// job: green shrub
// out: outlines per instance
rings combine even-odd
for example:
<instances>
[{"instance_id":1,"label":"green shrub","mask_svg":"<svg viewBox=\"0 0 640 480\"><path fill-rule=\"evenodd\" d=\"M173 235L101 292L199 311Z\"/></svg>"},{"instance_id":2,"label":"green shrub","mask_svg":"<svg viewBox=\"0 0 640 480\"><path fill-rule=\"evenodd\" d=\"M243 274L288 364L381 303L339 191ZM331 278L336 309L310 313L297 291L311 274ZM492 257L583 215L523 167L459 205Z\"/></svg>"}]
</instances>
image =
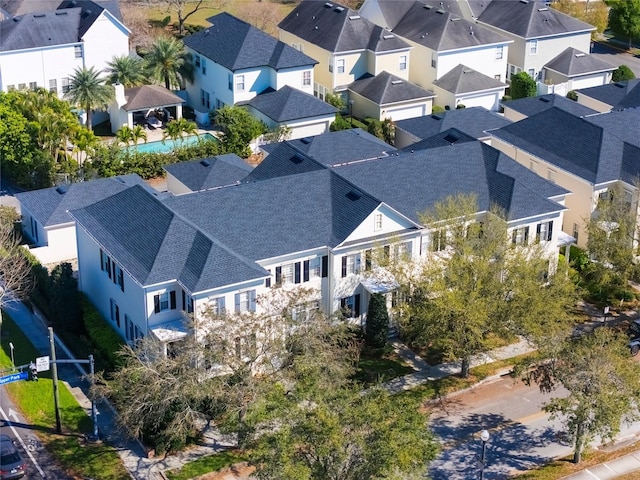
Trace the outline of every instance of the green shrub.
<instances>
[{"instance_id":1,"label":"green shrub","mask_svg":"<svg viewBox=\"0 0 640 480\"><path fill-rule=\"evenodd\" d=\"M567 93L566 98L567 98L571 100L576 101L578 100L578 96L576 91L574 90L572 90Z\"/></svg>"},{"instance_id":2,"label":"green shrub","mask_svg":"<svg viewBox=\"0 0 640 480\"><path fill-rule=\"evenodd\" d=\"M325 97L325 102L337 108L339 112L344 112L347 106L347 102L339 95L327 93Z\"/></svg>"},{"instance_id":3,"label":"green shrub","mask_svg":"<svg viewBox=\"0 0 640 480\"><path fill-rule=\"evenodd\" d=\"M108 371L115 370L120 363L118 353L125 343L122 338L101 315L88 298L81 294L81 302L84 326L90 341L95 349L96 363L103 369Z\"/></svg>"},{"instance_id":4,"label":"green shrub","mask_svg":"<svg viewBox=\"0 0 640 480\"><path fill-rule=\"evenodd\" d=\"M536 81L526 72L521 72L511 76L510 94L513 99L532 97L536 96L537 92L537 88Z\"/></svg>"},{"instance_id":5,"label":"green shrub","mask_svg":"<svg viewBox=\"0 0 640 480\"><path fill-rule=\"evenodd\" d=\"M82 320L82 312L80 308L78 286L77 280L73 277L73 270L71 264L64 262L54 267L49 276L49 283L48 287L50 296L50 315L49 319L57 329L79 332L83 332L84 328Z\"/></svg>"},{"instance_id":6,"label":"green shrub","mask_svg":"<svg viewBox=\"0 0 640 480\"><path fill-rule=\"evenodd\" d=\"M381 294L377 293L371 296L368 309L365 336L365 341L367 346L375 348L381 348L385 346L387 342L389 325L389 317L387 309L385 296Z\"/></svg>"},{"instance_id":7,"label":"green shrub","mask_svg":"<svg viewBox=\"0 0 640 480\"><path fill-rule=\"evenodd\" d=\"M620 65L617 69L613 71L612 76L612 82L618 82L630 80L636 78L634 72L626 65Z\"/></svg>"},{"instance_id":8,"label":"green shrub","mask_svg":"<svg viewBox=\"0 0 640 480\"><path fill-rule=\"evenodd\" d=\"M502 97L502 101L505 102L507 102L512 100L512 97L509 95L505 95Z\"/></svg>"},{"instance_id":9,"label":"green shrub","mask_svg":"<svg viewBox=\"0 0 640 480\"><path fill-rule=\"evenodd\" d=\"M368 125L367 132L381 139L383 139L383 131L382 122L378 120L374 119L372 119L372 120Z\"/></svg>"},{"instance_id":10,"label":"green shrub","mask_svg":"<svg viewBox=\"0 0 640 480\"><path fill-rule=\"evenodd\" d=\"M168 16L164 17L160 23L161 26L163 27L167 27L171 21L171 17L170 15L166 15Z\"/></svg>"},{"instance_id":11,"label":"green shrub","mask_svg":"<svg viewBox=\"0 0 640 480\"><path fill-rule=\"evenodd\" d=\"M460 103L460 105L459 103L456 107L456 109L465 109L466 107L465 105Z\"/></svg>"},{"instance_id":12,"label":"green shrub","mask_svg":"<svg viewBox=\"0 0 640 480\"><path fill-rule=\"evenodd\" d=\"M337 131L349 129L351 128L351 125L349 121L343 118L340 114L336 114L335 120L330 125L330 131Z\"/></svg>"},{"instance_id":13,"label":"green shrub","mask_svg":"<svg viewBox=\"0 0 640 480\"><path fill-rule=\"evenodd\" d=\"M438 105L433 105L432 108L432 113L435 114L441 113L445 112L445 109L442 107Z\"/></svg>"}]
</instances>

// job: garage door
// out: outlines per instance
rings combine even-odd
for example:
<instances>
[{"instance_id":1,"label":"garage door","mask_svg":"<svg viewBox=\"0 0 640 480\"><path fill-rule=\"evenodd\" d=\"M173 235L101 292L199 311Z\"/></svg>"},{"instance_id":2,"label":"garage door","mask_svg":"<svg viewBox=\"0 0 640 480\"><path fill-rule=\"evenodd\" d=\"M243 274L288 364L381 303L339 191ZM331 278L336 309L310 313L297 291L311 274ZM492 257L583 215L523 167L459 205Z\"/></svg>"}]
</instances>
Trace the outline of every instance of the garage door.
<instances>
[{"instance_id":1,"label":"garage door","mask_svg":"<svg viewBox=\"0 0 640 480\"><path fill-rule=\"evenodd\" d=\"M329 127L326 121L317 123L304 125L302 126L290 125L291 131L291 140L296 139L318 135L322 134L328 131Z\"/></svg>"},{"instance_id":2,"label":"garage door","mask_svg":"<svg viewBox=\"0 0 640 480\"><path fill-rule=\"evenodd\" d=\"M496 94L492 94L490 95L477 96L469 97L461 97L459 103L464 104L466 108L473 107L483 107L488 110L493 111L497 110L498 106L498 99Z\"/></svg>"},{"instance_id":3,"label":"garage door","mask_svg":"<svg viewBox=\"0 0 640 480\"><path fill-rule=\"evenodd\" d=\"M396 121L405 119L418 117L426 115L426 107L422 104L423 105L401 107L395 108L390 108L386 109L385 118L391 117L393 121Z\"/></svg>"}]
</instances>

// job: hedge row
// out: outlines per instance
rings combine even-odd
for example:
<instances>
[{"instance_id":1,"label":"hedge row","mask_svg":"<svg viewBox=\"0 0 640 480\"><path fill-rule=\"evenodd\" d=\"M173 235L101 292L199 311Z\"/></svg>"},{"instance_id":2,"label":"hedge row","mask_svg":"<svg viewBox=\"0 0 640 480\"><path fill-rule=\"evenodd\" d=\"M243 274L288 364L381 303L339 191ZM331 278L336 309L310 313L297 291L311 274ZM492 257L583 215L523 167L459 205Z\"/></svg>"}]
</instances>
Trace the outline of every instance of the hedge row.
<instances>
[{"instance_id":1,"label":"hedge row","mask_svg":"<svg viewBox=\"0 0 640 480\"><path fill-rule=\"evenodd\" d=\"M121 363L117 353L121 350L125 343L121 336L111 327L98 311L88 298L81 294L81 303L83 315L83 320L88 338L91 343L96 350L95 355L103 359L107 364L106 366L108 370L114 369Z\"/></svg>"}]
</instances>

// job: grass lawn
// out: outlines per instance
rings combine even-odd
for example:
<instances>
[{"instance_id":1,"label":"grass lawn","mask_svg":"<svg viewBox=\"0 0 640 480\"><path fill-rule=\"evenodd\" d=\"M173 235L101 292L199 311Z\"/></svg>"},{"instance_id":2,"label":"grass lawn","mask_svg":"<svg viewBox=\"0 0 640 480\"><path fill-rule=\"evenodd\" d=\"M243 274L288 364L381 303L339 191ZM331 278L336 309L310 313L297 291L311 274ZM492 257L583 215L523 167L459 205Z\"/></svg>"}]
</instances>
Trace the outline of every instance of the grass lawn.
<instances>
[{"instance_id":1,"label":"grass lawn","mask_svg":"<svg viewBox=\"0 0 640 480\"><path fill-rule=\"evenodd\" d=\"M368 385L379 382L385 382L394 378L409 374L415 371L403 361L393 352L387 353L380 355L372 351L365 349L362 353L359 361L357 371L353 379Z\"/></svg>"},{"instance_id":2,"label":"grass lawn","mask_svg":"<svg viewBox=\"0 0 640 480\"><path fill-rule=\"evenodd\" d=\"M169 480L188 480L205 474L210 472L214 472L238 463L246 460L246 456L239 452L230 450L204 457L184 465L181 469L165 472Z\"/></svg>"},{"instance_id":3,"label":"grass lawn","mask_svg":"<svg viewBox=\"0 0 640 480\"><path fill-rule=\"evenodd\" d=\"M40 373L38 382L20 381L6 385L7 392L24 416L27 422L33 425L41 442L46 448L68 472L83 478L91 477L96 480L122 480L130 478L114 448L104 444L88 444L83 441L83 434L92 432L92 422L63 383L59 382L59 394L62 434L55 434L55 414L51 371ZM14 344L15 363L19 365L26 364L35 359L39 354L6 312L2 312L2 328L0 339L0 369L7 373L12 368L11 363L9 341Z\"/></svg>"}]
</instances>

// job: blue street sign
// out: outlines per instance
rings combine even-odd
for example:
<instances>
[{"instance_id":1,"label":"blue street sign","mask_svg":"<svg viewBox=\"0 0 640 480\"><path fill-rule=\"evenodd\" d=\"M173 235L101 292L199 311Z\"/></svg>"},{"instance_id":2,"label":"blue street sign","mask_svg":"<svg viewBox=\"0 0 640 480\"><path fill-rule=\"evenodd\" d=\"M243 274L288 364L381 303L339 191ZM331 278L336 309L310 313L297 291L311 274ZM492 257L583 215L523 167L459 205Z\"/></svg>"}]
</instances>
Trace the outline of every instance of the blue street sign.
<instances>
[{"instance_id":1,"label":"blue street sign","mask_svg":"<svg viewBox=\"0 0 640 480\"><path fill-rule=\"evenodd\" d=\"M2 377L0 377L0 385L17 381L22 380L27 380L28 378L28 372L20 372L16 374L12 374Z\"/></svg>"}]
</instances>

